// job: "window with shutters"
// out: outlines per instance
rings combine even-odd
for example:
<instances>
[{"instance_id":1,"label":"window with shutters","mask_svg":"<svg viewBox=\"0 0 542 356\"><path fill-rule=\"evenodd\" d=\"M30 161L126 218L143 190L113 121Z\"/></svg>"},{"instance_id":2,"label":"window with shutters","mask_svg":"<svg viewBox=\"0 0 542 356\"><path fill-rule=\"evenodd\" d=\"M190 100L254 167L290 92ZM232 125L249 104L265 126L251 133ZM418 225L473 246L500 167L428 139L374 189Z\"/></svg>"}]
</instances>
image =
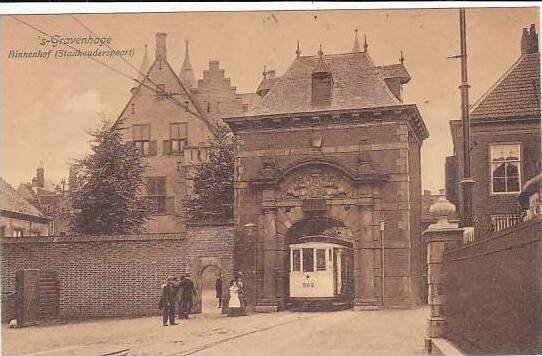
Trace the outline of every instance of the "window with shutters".
<instances>
[{"instance_id":1,"label":"window with shutters","mask_svg":"<svg viewBox=\"0 0 542 356\"><path fill-rule=\"evenodd\" d=\"M500 194L519 193L521 189L521 144L496 144L490 146L491 193L496 194Z\"/></svg>"},{"instance_id":2,"label":"window with shutters","mask_svg":"<svg viewBox=\"0 0 542 356\"><path fill-rule=\"evenodd\" d=\"M148 195L151 201L151 210L153 213L158 215L167 213L167 209L166 202L167 204L166 187L166 177L148 177L148 185L147 189Z\"/></svg>"},{"instance_id":3,"label":"window with shutters","mask_svg":"<svg viewBox=\"0 0 542 356\"><path fill-rule=\"evenodd\" d=\"M143 156L147 156L151 155L150 127L150 125L146 124L140 124L136 125L133 125L133 140L135 147Z\"/></svg>"},{"instance_id":4,"label":"window with shutters","mask_svg":"<svg viewBox=\"0 0 542 356\"><path fill-rule=\"evenodd\" d=\"M177 155L181 154L184 150L187 144L187 123L170 123L170 154Z\"/></svg>"},{"instance_id":5,"label":"window with shutters","mask_svg":"<svg viewBox=\"0 0 542 356\"><path fill-rule=\"evenodd\" d=\"M15 228L13 231L13 236L16 237L20 237L24 236L24 230L19 228Z\"/></svg>"}]
</instances>

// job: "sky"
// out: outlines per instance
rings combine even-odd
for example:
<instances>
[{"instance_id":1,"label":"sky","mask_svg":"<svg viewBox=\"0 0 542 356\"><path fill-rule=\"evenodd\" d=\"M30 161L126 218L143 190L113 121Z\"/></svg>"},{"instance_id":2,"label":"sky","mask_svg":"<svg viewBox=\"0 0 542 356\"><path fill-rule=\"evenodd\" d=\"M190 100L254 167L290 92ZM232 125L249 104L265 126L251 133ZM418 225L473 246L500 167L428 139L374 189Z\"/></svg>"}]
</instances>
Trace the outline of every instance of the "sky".
<instances>
[{"instance_id":1,"label":"sky","mask_svg":"<svg viewBox=\"0 0 542 356\"><path fill-rule=\"evenodd\" d=\"M302 55L316 55L321 43L324 53L348 53L352 47L355 29L367 36L369 54L377 66L398 63L401 50L404 54L406 67L413 79L404 87L404 103L416 103L429 131L429 137L422 145L422 187L435 192L444 186L444 159L453 152L448 120L460 118L460 60L446 58L459 54L459 22L457 9L397 10L375 10L214 12L155 13L141 14L84 14L74 16L99 36L112 38L110 45L116 49L134 49L134 55L126 60L139 68L146 43L151 61L154 56L154 33L167 32L168 61L177 72L184 58L185 40L189 40L191 61L198 80L210 60L217 59L239 93L254 92L261 80L263 68L275 69L280 76L294 60L297 40L301 42ZM41 45L41 34L6 15L0 18L1 37L0 48L2 58L0 62L2 89L0 96L2 135L0 162L0 175L16 188L20 182L30 181L39 163L43 162L46 178L57 183L68 174L69 161L89 153L89 133L104 116L114 120L126 104L133 81L84 57L60 58L9 58L10 51L32 51L48 49L49 45ZM471 105L520 57L521 29L533 23L539 28L539 8L467 8L467 49ZM35 15L17 17L47 33L68 37L88 36L88 32L70 15ZM100 59L130 77L136 77L137 73L119 59Z\"/></svg>"}]
</instances>

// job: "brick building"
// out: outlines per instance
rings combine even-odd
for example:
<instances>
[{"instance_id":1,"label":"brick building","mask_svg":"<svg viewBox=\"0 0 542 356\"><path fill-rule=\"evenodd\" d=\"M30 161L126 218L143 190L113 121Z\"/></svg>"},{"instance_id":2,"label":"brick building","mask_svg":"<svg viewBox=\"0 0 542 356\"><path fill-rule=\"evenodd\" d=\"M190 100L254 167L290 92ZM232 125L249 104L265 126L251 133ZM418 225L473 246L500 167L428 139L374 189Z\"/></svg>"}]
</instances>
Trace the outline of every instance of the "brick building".
<instances>
[{"instance_id":1,"label":"brick building","mask_svg":"<svg viewBox=\"0 0 542 356\"><path fill-rule=\"evenodd\" d=\"M49 234L49 223L50 219L43 214L5 181L0 177L0 237L46 236Z\"/></svg>"},{"instance_id":2,"label":"brick building","mask_svg":"<svg viewBox=\"0 0 542 356\"><path fill-rule=\"evenodd\" d=\"M145 173L148 185L147 192L154 203L154 210L146 226L148 232L181 232L185 229L184 202L191 189L190 176L194 165L206 159L206 147L208 139L214 135L214 128L221 123L222 116L240 114L254 105L256 94L238 94L235 87L231 86L230 79L225 77L225 71L219 67L219 61L209 61L209 69L203 72L203 78L197 81L191 63L187 43L184 61L177 75L167 59L166 33L156 33L155 61L150 62L146 52L141 67L140 85L131 89L131 97L116 121L116 127L123 129L124 140L134 142L149 165Z\"/></svg>"},{"instance_id":3,"label":"brick building","mask_svg":"<svg viewBox=\"0 0 542 356\"><path fill-rule=\"evenodd\" d=\"M475 182L473 189L473 214L481 231L501 230L520 221L521 209L516 199L527 181L540 173L540 116L540 55L538 45L538 37L534 24L529 29L523 29L521 40L521 53L516 61L478 101L473 104L470 110L471 126L471 175ZM448 158L446 163L446 187L448 199L459 207L460 215L463 209L459 184L462 177L463 157L462 126L460 120L452 120L450 126L454 148L454 155Z\"/></svg>"},{"instance_id":4,"label":"brick building","mask_svg":"<svg viewBox=\"0 0 542 356\"><path fill-rule=\"evenodd\" d=\"M65 181L61 181L61 185L56 185L45 178L45 170L41 163L36 170L36 175L30 183L20 183L16 191L33 205L45 216L49 218L49 235L64 235L68 233L69 228L66 214L69 208L69 196Z\"/></svg>"},{"instance_id":5,"label":"brick building","mask_svg":"<svg viewBox=\"0 0 542 356\"><path fill-rule=\"evenodd\" d=\"M317 56L302 56L298 48L297 57L282 76L269 78L260 85L261 103L245 114L224 119L238 138L235 186L235 269L243 272L248 288L248 302L260 310L277 310L286 307L289 297L290 245L311 234L322 235L328 234L353 248L353 304L356 309L371 309L380 307L409 307L420 303L421 277L420 235L421 208L420 148L428 133L416 105L403 103L401 88L411 79L401 60L399 64L377 67L373 63L364 44L363 51L356 38L355 45L350 53L324 55L322 49ZM380 220L385 220L385 292L383 297L380 241Z\"/></svg>"}]
</instances>

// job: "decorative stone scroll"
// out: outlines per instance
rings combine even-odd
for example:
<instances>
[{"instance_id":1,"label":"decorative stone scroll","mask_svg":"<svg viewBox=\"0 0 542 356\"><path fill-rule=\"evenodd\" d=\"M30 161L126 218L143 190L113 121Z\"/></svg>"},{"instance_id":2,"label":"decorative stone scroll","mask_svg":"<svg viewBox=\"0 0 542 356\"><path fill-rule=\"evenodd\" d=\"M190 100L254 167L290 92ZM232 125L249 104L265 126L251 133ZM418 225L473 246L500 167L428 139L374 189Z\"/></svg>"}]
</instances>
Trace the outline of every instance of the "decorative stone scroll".
<instances>
[{"instance_id":1,"label":"decorative stone scroll","mask_svg":"<svg viewBox=\"0 0 542 356\"><path fill-rule=\"evenodd\" d=\"M345 177L341 173L326 167L313 168L315 167L296 172L290 175L281 185L281 196L285 199L300 199L323 198L343 198L351 196L351 188Z\"/></svg>"}]
</instances>

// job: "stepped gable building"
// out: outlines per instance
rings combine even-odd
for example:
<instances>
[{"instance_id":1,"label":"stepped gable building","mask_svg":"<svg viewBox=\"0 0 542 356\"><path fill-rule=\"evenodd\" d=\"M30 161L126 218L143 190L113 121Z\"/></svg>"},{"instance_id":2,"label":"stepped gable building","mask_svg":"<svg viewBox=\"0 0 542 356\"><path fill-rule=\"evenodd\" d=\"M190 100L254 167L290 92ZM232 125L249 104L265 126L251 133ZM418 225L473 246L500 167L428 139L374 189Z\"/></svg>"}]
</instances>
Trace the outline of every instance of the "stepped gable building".
<instances>
[{"instance_id":1,"label":"stepped gable building","mask_svg":"<svg viewBox=\"0 0 542 356\"><path fill-rule=\"evenodd\" d=\"M482 97L472 105L470 110L472 147L471 152L471 175L475 182L473 186L473 214L481 230L501 230L518 222L521 218L521 209L518 203L518 196L528 180L540 173L541 132L540 72L540 55L535 24L528 29L524 27L521 38L521 52L519 58L512 65ZM448 199L459 207L460 215L463 209L461 196L460 183L462 177L463 157L462 125L460 120L452 120L450 124L455 154L447 159L447 191L457 194L449 194Z\"/></svg>"},{"instance_id":2,"label":"stepped gable building","mask_svg":"<svg viewBox=\"0 0 542 356\"><path fill-rule=\"evenodd\" d=\"M243 115L224 118L238 139L235 185L235 227L236 233L235 268L242 272L248 288L248 302L260 311L274 311L287 307L291 300L289 279L290 263L289 246L309 236L329 236L353 248L353 264L343 266L343 281L353 279L353 304L355 309L373 309L383 306L410 307L420 303L421 277L420 235L421 208L420 147L429 134L415 104L402 103L401 86L411 79L402 63L379 67L372 62L365 43L362 50L356 37L352 53L324 54L321 48L318 55L302 56L298 46L296 58L281 77L272 77L273 83L263 81L258 91L262 98L257 106ZM380 248L380 220L385 222L385 254L384 297L382 291Z\"/></svg>"},{"instance_id":3,"label":"stepped gable building","mask_svg":"<svg viewBox=\"0 0 542 356\"><path fill-rule=\"evenodd\" d=\"M220 124L222 116L242 113L255 105L256 94L237 94L218 61L210 61L208 70L203 71L203 79L197 81L190 59L187 41L185 57L178 76L170 64L168 57L165 33L157 33L154 60L150 63L147 53L147 46L140 70L140 85L131 89L131 97L114 124L123 130L124 139L133 143L145 158L149 165L145 173L147 181L147 193L153 202L153 212L146 226L148 232L182 232L185 228L184 201L191 192L192 186L190 179L194 165L206 159L207 145L208 140L213 137L216 125Z\"/></svg>"},{"instance_id":4,"label":"stepped gable building","mask_svg":"<svg viewBox=\"0 0 542 356\"><path fill-rule=\"evenodd\" d=\"M49 225L50 219L43 214L34 206L4 180L0 177L0 237L45 236L49 235Z\"/></svg>"}]
</instances>

